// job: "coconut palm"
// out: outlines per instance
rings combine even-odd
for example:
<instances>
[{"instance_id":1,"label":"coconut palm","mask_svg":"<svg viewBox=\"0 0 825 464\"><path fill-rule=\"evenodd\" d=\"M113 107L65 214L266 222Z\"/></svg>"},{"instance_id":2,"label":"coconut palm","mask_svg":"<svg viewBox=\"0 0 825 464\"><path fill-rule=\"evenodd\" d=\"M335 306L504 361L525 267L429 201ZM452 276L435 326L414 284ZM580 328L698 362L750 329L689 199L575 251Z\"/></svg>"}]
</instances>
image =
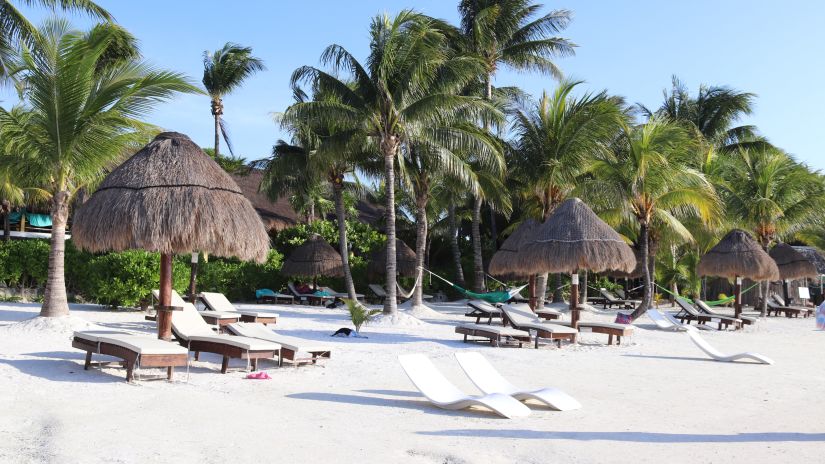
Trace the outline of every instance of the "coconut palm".
<instances>
[{"instance_id":1,"label":"coconut palm","mask_svg":"<svg viewBox=\"0 0 825 464\"><path fill-rule=\"evenodd\" d=\"M222 135L231 153L232 149L226 126L222 118L224 112L223 97L240 87L244 81L256 72L266 70L262 60L252 55L252 48L228 42L221 48L214 52L205 51L203 55L204 72L202 82L210 98L211 110L214 120L214 154L217 159L220 155L220 139Z\"/></svg>"},{"instance_id":2,"label":"coconut palm","mask_svg":"<svg viewBox=\"0 0 825 464\"><path fill-rule=\"evenodd\" d=\"M119 32L106 33L104 28L93 34L82 34L71 29L67 22L53 19L41 27L30 49L21 58L26 91L22 111L0 109L0 135L8 152L20 154L11 170L30 185L38 187L49 196L52 227L48 276L41 316L60 316L68 313L64 275L64 238L71 200L77 191L101 178L104 168L109 167L146 138L146 131L152 128L138 120L157 103L168 99L178 92L198 92L182 75L158 69L139 61L109 59L112 46ZM101 58L109 60L107 66L100 67Z\"/></svg>"},{"instance_id":3,"label":"coconut palm","mask_svg":"<svg viewBox=\"0 0 825 464\"><path fill-rule=\"evenodd\" d=\"M10 218L11 208L22 203L24 198L24 193L23 189L14 178L11 172L10 167L7 163L0 163L0 212L3 218L3 241L8 241L10 238ZM9 156L5 154L0 154L0 161Z\"/></svg>"},{"instance_id":4,"label":"coconut palm","mask_svg":"<svg viewBox=\"0 0 825 464\"><path fill-rule=\"evenodd\" d=\"M478 152L490 149L484 141L467 134L458 135L444 124L460 116L468 120L495 119L496 110L478 97L457 95L459 91L479 75L483 66L478 60L452 54L448 46L448 29L444 23L406 9L393 18L383 15L374 17L370 29L370 53L365 66L343 47L331 44L322 54L321 61L332 68L332 74L311 66L302 67L293 72L292 85L307 82L329 94L333 101L313 101L295 104L287 111L287 117L327 124L335 123L343 130L350 130L371 140L383 161L387 208L386 213L387 250L386 271L387 297L383 313L394 315L397 309L396 298L395 203L396 161L402 154L402 146L423 145L448 149ZM336 75L342 72L347 76L343 81Z\"/></svg>"},{"instance_id":5,"label":"coconut palm","mask_svg":"<svg viewBox=\"0 0 825 464\"><path fill-rule=\"evenodd\" d=\"M697 151L692 136L680 125L660 117L654 117L644 124L624 127L612 153L598 153L590 166L590 172L594 178L586 183L586 190L611 206L606 211L606 216L630 218L637 223L639 232L638 238L642 263L650 263L651 229L658 223L668 223L670 229L685 229L679 216L697 216L708 221L717 211L718 203L714 188L704 175L693 166ZM651 306L653 293L650 266L644 265L643 272L645 286L643 300L631 315L635 320Z\"/></svg>"}]
</instances>

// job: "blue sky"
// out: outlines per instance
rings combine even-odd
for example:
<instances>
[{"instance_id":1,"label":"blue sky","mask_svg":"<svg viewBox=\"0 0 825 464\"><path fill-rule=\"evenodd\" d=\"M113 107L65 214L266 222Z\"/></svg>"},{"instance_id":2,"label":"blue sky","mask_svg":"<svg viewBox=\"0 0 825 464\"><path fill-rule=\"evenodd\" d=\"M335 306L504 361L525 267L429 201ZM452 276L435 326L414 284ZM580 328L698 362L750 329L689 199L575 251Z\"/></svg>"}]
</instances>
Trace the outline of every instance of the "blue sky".
<instances>
[{"instance_id":1,"label":"blue sky","mask_svg":"<svg viewBox=\"0 0 825 464\"><path fill-rule=\"evenodd\" d=\"M758 94L755 113L742 122L756 125L771 141L816 168L825 170L825 158L817 131L825 122L820 110L825 102L823 47L825 43L825 2L797 0L778 2L767 0L694 0L686 2L646 0L605 1L567 0L545 3L545 10L563 8L573 11L574 21L562 35L579 45L576 56L557 60L567 77L586 80L587 89L607 91L650 106L657 106L675 73L695 92L700 83L730 86ZM99 0L117 20L140 40L143 54L153 64L185 73L200 84L203 50L215 50L230 41L252 47L269 69L252 77L244 87L225 98L225 118L229 125L236 153L250 159L265 157L281 134L269 116L290 104L289 76L297 66L316 63L325 46L338 43L363 59L367 52L367 27L372 15L411 7L430 15L457 22L456 1L446 0L321 1L279 2L261 0L233 2L211 0L187 1L152 0L132 1ZM186 133L202 146L211 146L213 128L207 96L184 96L158 107L149 120L165 128ZM550 77L530 74L518 74L504 70L497 75L496 85L519 85L534 96L556 85ZM47 14L42 10L26 10L36 23ZM89 21L76 15L72 21L79 27L88 27ZM3 95L4 104L9 104L10 95Z\"/></svg>"}]
</instances>

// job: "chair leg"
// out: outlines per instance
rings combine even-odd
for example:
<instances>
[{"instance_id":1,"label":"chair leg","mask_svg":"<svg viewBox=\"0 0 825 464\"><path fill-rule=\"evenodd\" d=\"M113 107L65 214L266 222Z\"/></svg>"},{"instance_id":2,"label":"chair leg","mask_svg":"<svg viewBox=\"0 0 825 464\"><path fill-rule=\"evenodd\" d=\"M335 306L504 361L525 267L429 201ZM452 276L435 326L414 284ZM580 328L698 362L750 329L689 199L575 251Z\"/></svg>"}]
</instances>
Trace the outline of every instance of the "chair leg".
<instances>
[{"instance_id":1,"label":"chair leg","mask_svg":"<svg viewBox=\"0 0 825 464\"><path fill-rule=\"evenodd\" d=\"M608 343L608 345L612 345L613 343L613 335L611 334L609 334Z\"/></svg>"},{"instance_id":2,"label":"chair leg","mask_svg":"<svg viewBox=\"0 0 825 464\"><path fill-rule=\"evenodd\" d=\"M87 351L85 359L84 370L88 370L90 367L91 363L92 353L91 351Z\"/></svg>"},{"instance_id":3,"label":"chair leg","mask_svg":"<svg viewBox=\"0 0 825 464\"><path fill-rule=\"evenodd\" d=\"M255 358L251 360L251 364L253 372L258 370L258 360L259 359Z\"/></svg>"},{"instance_id":4,"label":"chair leg","mask_svg":"<svg viewBox=\"0 0 825 464\"><path fill-rule=\"evenodd\" d=\"M222 374L225 374L227 371L228 367L229 357L227 356L223 356L221 371Z\"/></svg>"},{"instance_id":5,"label":"chair leg","mask_svg":"<svg viewBox=\"0 0 825 464\"><path fill-rule=\"evenodd\" d=\"M194 360L197 361L199 360L199 356L200 352L198 351L196 351L194 355Z\"/></svg>"},{"instance_id":6,"label":"chair leg","mask_svg":"<svg viewBox=\"0 0 825 464\"><path fill-rule=\"evenodd\" d=\"M173 366L169 366L167 369L167 379L171 381L173 377L174 369L174 367Z\"/></svg>"}]
</instances>

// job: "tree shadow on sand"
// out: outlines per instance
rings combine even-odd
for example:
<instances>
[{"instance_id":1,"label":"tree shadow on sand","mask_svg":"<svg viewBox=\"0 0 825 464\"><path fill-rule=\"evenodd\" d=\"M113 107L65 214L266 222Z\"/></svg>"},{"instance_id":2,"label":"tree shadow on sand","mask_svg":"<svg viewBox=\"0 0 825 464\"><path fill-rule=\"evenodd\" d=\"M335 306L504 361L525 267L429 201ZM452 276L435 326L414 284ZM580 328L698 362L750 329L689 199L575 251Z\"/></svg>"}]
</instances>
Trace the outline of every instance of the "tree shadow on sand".
<instances>
[{"instance_id":1,"label":"tree shadow on sand","mask_svg":"<svg viewBox=\"0 0 825 464\"><path fill-rule=\"evenodd\" d=\"M457 429L453 430L416 432L417 434L431 436L470 437L521 439L563 440L632 442L647 443L737 443L780 442L816 442L825 441L825 433L765 432L760 432L729 434L686 434L647 432L578 432L568 431L564 432L523 430L523 429Z\"/></svg>"}]
</instances>

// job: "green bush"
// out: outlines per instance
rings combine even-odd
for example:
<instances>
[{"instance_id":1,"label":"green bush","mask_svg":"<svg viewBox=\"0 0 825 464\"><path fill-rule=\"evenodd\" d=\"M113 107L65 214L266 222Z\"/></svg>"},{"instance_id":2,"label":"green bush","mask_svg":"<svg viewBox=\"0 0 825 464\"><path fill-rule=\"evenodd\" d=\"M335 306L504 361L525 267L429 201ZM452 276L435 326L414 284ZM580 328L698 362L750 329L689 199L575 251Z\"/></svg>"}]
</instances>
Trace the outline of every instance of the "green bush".
<instances>
[{"instance_id":1,"label":"green bush","mask_svg":"<svg viewBox=\"0 0 825 464\"><path fill-rule=\"evenodd\" d=\"M48 268L49 242L45 240L13 240L6 242L0 242L0 282L11 287L42 287L46 283Z\"/></svg>"},{"instance_id":2,"label":"green bush","mask_svg":"<svg viewBox=\"0 0 825 464\"><path fill-rule=\"evenodd\" d=\"M318 220L308 224L301 224L281 230L274 238L274 247L287 254L294 249L302 244L313 234L317 234L337 250L338 246L338 230L336 221ZM363 256L367 255L386 242L386 236L366 223L351 219L346 221L348 243L352 251Z\"/></svg>"},{"instance_id":3,"label":"green bush","mask_svg":"<svg viewBox=\"0 0 825 464\"><path fill-rule=\"evenodd\" d=\"M230 300L253 300L256 289L269 288L277 291L286 285L286 278L282 277L279 273L283 260L283 255L276 250L270 249L266 263L260 264L249 262L243 262L236 259L211 258L199 264L197 291L208 291L224 293ZM189 260L186 256L187 269Z\"/></svg>"}]
</instances>

